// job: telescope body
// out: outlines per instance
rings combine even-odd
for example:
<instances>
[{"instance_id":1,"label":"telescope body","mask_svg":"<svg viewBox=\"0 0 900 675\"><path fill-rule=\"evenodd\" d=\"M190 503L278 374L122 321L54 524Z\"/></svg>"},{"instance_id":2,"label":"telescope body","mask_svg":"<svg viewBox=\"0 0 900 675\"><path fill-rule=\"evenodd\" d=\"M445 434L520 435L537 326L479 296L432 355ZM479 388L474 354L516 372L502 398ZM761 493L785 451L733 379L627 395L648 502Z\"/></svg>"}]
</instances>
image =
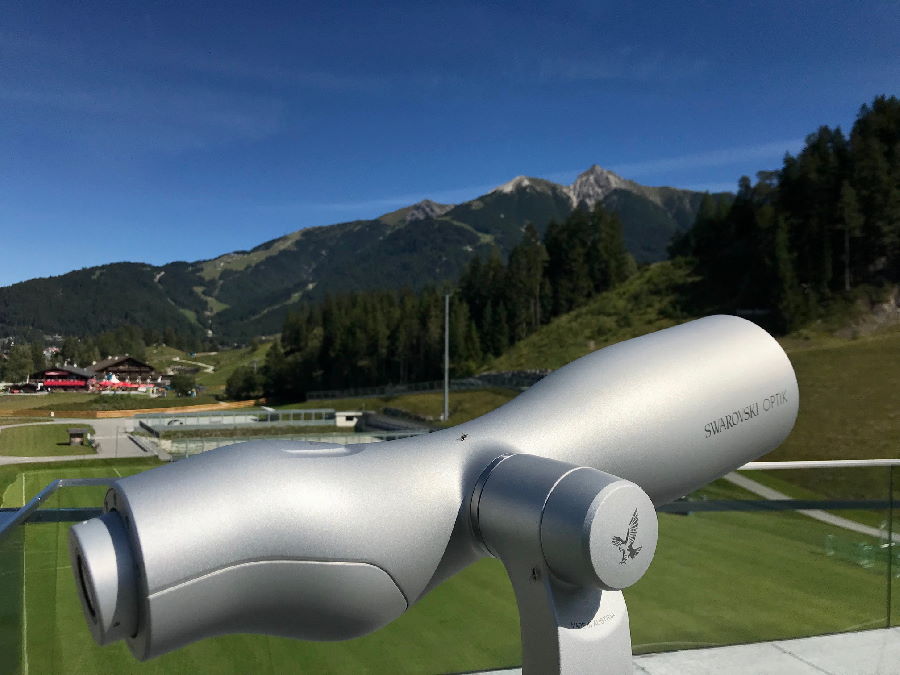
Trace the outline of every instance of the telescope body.
<instances>
[{"instance_id":1,"label":"telescope body","mask_svg":"<svg viewBox=\"0 0 900 675\"><path fill-rule=\"evenodd\" d=\"M124 638L137 659L147 659L204 637L228 633L261 633L313 640L341 640L363 635L389 623L442 581L492 551L473 522L472 497L478 483L503 456L529 455L609 474L639 486L656 506L680 497L775 448L790 434L798 409L798 387L790 362L776 341L756 325L736 317L714 316L620 343L592 353L552 373L507 404L473 421L426 435L383 443L344 446L282 441L254 441L221 448L115 482L107 496L104 517L73 526L70 548L88 623L100 644ZM566 550L546 554L549 563L586 578L592 571ZM606 485L606 479L580 473L577 480ZM565 515L562 496L547 507ZM573 477L571 504L582 494ZM553 529L547 533L547 546L553 546Z\"/></svg>"}]
</instances>

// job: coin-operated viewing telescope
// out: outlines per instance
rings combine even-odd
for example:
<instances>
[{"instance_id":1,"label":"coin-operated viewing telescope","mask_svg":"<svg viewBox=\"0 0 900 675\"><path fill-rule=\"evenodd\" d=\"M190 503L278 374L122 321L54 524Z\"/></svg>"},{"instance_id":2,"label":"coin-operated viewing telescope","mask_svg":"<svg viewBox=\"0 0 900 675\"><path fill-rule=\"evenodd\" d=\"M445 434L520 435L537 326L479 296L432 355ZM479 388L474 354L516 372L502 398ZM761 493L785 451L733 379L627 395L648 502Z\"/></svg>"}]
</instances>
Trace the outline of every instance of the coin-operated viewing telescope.
<instances>
[{"instance_id":1,"label":"coin-operated viewing telescope","mask_svg":"<svg viewBox=\"0 0 900 675\"><path fill-rule=\"evenodd\" d=\"M498 556L508 572L519 605L524 672L629 672L632 664L627 611L620 591L640 579L652 560L657 541L655 506L682 496L777 447L789 435L798 411L798 387L790 362L776 341L754 324L732 316L713 316L607 347L559 369L505 405L473 421L427 435L378 444L341 445L279 441L253 441L222 448L114 482L106 497L103 515L71 528L70 553L85 616L94 638L103 645L123 638L136 658L145 660L204 638L227 633L259 633L313 640L342 640L364 635L392 622L435 586L483 556Z\"/></svg>"}]
</instances>

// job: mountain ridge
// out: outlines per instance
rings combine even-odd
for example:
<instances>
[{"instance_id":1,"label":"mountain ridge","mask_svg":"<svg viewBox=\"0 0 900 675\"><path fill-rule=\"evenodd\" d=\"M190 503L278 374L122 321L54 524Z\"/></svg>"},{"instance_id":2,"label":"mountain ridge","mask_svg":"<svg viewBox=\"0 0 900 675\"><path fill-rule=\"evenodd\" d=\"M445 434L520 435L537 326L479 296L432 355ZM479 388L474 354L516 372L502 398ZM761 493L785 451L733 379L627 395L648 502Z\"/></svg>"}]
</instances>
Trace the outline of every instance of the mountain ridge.
<instances>
[{"instance_id":1,"label":"mountain ridge","mask_svg":"<svg viewBox=\"0 0 900 675\"><path fill-rule=\"evenodd\" d=\"M640 263L664 259L670 237L692 225L704 193L668 187L648 187L623 178L595 164L566 186L545 179L519 176L476 198L457 204L443 204L426 199L375 218L303 228L264 242L247 251L232 251L205 260L172 262L156 266L138 262L109 264L0 287L0 336L36 330L54 334L90 334L90 322L116 326L128 321L135 325L211 334L237 339L278 332L288 310L297 303L339 292L380 288L420 288L427 284L456 279L472 257L498 249L504 257L519 240L525 225L531 222L542 235L550 221L563 221L575 208L591 208L598 203L620 215L626 245ZM116 284L92 283L116 266L129 265L127 274L115 267Z\"/></svg>"}]
</instances>

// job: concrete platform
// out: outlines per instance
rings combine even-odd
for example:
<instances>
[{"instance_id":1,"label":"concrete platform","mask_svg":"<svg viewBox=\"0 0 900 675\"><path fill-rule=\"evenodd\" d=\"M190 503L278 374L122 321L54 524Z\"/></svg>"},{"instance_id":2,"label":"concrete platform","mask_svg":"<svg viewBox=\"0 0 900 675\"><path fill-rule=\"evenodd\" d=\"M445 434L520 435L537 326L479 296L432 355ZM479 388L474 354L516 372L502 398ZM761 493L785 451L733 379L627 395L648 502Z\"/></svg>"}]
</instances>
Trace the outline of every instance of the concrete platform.
<instances>
[{"instance_id":1,"label":"concrete platform","mask_svg":"<svg viewBox=\"0 0 900 675\"><path fill-rule=\"evenodd\" d=\"M641 655L634 658L635 675L710 675L715 674L764 675L900 675L900 627L733 646ZM488 672L492 675L521 675L521 668Z\"/></svg>"}]
</instances>

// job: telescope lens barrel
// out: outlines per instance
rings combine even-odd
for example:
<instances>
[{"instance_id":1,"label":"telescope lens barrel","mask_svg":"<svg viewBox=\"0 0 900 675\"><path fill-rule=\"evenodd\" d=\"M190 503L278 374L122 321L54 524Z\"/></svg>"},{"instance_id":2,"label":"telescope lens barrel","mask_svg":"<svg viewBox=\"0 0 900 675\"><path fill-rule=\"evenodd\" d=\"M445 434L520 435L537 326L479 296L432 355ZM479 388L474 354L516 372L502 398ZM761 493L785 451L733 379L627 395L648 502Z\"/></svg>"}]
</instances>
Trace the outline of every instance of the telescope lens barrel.
<instances>
[{"instance_id":1,"label":"telescope lens barrel","mask_svg":"<svg viewBox=\"0 0 900 675\"><path fill-rule=\"evenodd\" d=\"M102 645L134 635L137 631L137 573L126 528L118 512L110 511L100 516L73 526L70 531L69 542L70 557L76 576L77 588L86 620L96 642Z\"/></svg>"}]
</instances>

